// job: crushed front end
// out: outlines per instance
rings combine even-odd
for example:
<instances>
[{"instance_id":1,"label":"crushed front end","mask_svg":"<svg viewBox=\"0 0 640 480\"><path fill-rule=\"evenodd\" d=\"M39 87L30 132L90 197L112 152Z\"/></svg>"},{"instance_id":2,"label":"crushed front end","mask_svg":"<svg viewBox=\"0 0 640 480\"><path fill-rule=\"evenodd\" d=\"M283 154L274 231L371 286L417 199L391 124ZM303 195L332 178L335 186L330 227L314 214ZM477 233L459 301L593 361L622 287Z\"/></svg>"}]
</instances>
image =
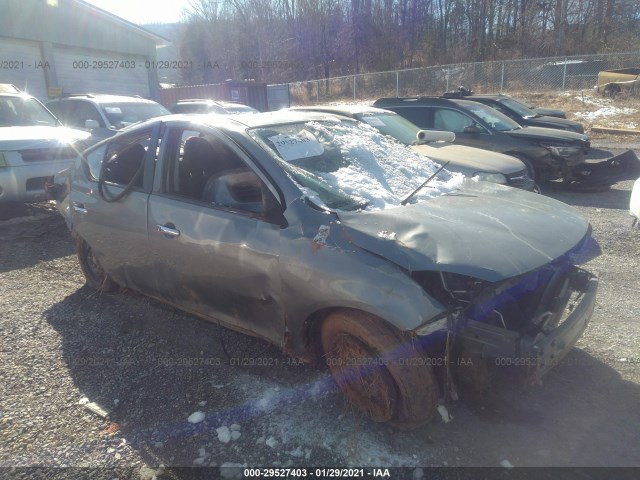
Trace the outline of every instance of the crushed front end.
<instances>
[{"instance_id":1,"label":"crushed front end","mask_svg":"<svg viewBox=\"0 0 640 480\"><path fill-rule=\"evenodd\" d=\"M498 282L488 282L461 275L442 272L415 272L412 277L449 307L448 317L417 329L415 334L425 337L435 332L437 324L445 325L453 354L489 359L488 364L500 367L525 367L520 372L526 376L527 383L538 383L543 375L560 362L568 353L582 335L595 309L598 280L593 274L577 266L575 255L568 253L536 270ZM457 362L452 358L448 358L451 365Z\"/></svg>"}]
</instances>

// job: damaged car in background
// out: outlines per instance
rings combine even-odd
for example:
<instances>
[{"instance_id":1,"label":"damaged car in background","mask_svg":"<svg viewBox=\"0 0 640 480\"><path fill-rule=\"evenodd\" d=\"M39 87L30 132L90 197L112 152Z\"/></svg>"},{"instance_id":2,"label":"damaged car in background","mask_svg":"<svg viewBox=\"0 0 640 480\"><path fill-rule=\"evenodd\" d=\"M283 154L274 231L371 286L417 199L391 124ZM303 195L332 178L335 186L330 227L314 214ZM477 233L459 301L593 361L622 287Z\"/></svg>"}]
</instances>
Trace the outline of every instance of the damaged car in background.
<instances>
[{"instance_id":1,"label":"damaged car in background","mask_svg":"<svg viewBox=\"0 0 640 480\"><path fill-rule=\"evenodd\" d=\"M576 190L605 189L620 181L633 179L640 175L640 161L632 150L599 162L586 161L585 154L590 150L590 141L588 136L574 132L534 126L522 126L496 109L473 100L475 96L459 98L421 97L382 98L375 101L373 106L396 112L423 129L452 131L456 134L455 143L504 153L519 159L527 166L529 176L539 184L555 180L562 180L563 184Z\"/></svg>"},{"instance_id":2,"label":"damaged car in background","mask_svg":"<svg viewBox=\"0 0 640 480\"><path fill-rule=\"evenodd\" d=\"M581 336L594 310L598 280L578 264L600 253L588 222L574 209L550 198L488 182L470 180L445 170L365 124L348 119L307 112L278 112L269 114L227 116L174 115L146 121L85 151L76 167L57 177L55 193L59 208L75 238L79 261L89 286L104 291L126 287L168 303L197 316L272 342L294 357L327 365L347 399L374 420L409 429L429 421L458 381L480 376L492 364L519 365L526 380L536 382L565 356ZM457 369L460 359L473 359L473 368Z\"/></svg>"}]
</instances>

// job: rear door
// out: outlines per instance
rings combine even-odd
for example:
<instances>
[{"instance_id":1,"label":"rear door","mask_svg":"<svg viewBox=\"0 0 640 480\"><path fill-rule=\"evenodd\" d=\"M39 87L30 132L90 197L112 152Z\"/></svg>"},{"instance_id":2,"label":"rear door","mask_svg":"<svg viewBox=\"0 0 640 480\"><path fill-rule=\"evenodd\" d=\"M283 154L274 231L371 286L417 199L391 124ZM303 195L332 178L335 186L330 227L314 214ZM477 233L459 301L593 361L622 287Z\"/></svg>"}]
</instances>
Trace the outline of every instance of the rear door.
<instances>
[{"instance_id":1,"label":"rear door","mask_svg":"<svg viewBox=\"0 0 640 480\"><path fill-rule=\"evenodd\" d=\"M149 201L148 225L150 250L155 267L156 288L159 296L184 309L233 326L254 332L282 346L285 330L284 316L281 307L281 291L279 265L281 209L266 178L243 152L225 136L215 130L192 126L188 123L170 123L162 139L162 170L157 172L154 189Z\"/></svg>"},{"instance_id":2,"label":"rear door","mask_svg":"<svg viewBox=\"0 0 640 480\"><path fill-rule=\"evenodd\" d=\"M79 167L83 169L83 174L75 176L74 184L69 195L73 227L79 236L88 242L105 271L119 284L146 293L152 293L154 285L149 271L150 261L147 232L147 204L152 185L157 153L157 136L160 123L153 127L121 135L113 140L89 151ZM100 189L99 180L102 173L104 181Z\"/></svg>"}]
</instances>

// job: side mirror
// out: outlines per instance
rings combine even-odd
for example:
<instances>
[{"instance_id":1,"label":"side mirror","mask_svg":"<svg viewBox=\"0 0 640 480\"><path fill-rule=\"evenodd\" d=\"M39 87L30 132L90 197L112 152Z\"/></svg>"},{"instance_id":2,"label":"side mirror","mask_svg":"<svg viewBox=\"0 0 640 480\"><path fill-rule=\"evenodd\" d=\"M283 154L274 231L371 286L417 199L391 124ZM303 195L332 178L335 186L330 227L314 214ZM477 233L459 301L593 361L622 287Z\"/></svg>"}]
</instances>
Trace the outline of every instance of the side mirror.
<instances>
[{"instance_id":1,"label":"side mirror","mask_svg":"<svg viewBox=\"0 0 640 480\"><path fill-rule=\"evenodd\" d=\"M481 133L482 129L475 124L473 124L464 128L464 133L471 134L477 134Z\"/></svg>"},{"instance_id":2,"label":"side mirror","mask_svg":"<svg viewBox=\"0 0 640 480\"><path fill-rule=\"evenodd\" d=\"M89 130L93 130L99 127L99 122L93 119L87 119L86 121L85 119L84 127Z\"/></svg>"}]
</instances>

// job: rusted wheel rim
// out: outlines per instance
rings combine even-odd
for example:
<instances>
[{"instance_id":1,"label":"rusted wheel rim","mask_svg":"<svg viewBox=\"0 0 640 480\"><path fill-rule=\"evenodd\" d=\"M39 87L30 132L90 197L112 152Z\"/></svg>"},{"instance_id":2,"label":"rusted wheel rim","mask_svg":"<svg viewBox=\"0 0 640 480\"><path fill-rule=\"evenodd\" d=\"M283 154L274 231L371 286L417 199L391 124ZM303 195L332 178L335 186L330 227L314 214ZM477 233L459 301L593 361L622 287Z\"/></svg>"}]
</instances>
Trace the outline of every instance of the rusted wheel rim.
<instances>
[{"instance_id":1,"label":"rusted wheel rim","mask_svg":"<svg viewBox=\"0 0 640 480\"><path fill-rule=\"evenodd\" d=\"M86 255L86 264L90 274L98 283L102 283L105 278L105 273L103 269L98 261L91 248L87 246Z\"/></svg>"},{"instance_id":2,"label":"rusted wheel rim","mask_svg":"<svg viewBox=\"0 0 640 480\"><path fill-rule=\"evenodd\" d=\"M341 389L355 406L362 410L376 422L385 422L393 419L397 398L397 394L392 377L380 360L358 339L348 334L338 334L332 340L329 356L330 360L329 364L336 381Z\"/></svg>"}]
</instances>

